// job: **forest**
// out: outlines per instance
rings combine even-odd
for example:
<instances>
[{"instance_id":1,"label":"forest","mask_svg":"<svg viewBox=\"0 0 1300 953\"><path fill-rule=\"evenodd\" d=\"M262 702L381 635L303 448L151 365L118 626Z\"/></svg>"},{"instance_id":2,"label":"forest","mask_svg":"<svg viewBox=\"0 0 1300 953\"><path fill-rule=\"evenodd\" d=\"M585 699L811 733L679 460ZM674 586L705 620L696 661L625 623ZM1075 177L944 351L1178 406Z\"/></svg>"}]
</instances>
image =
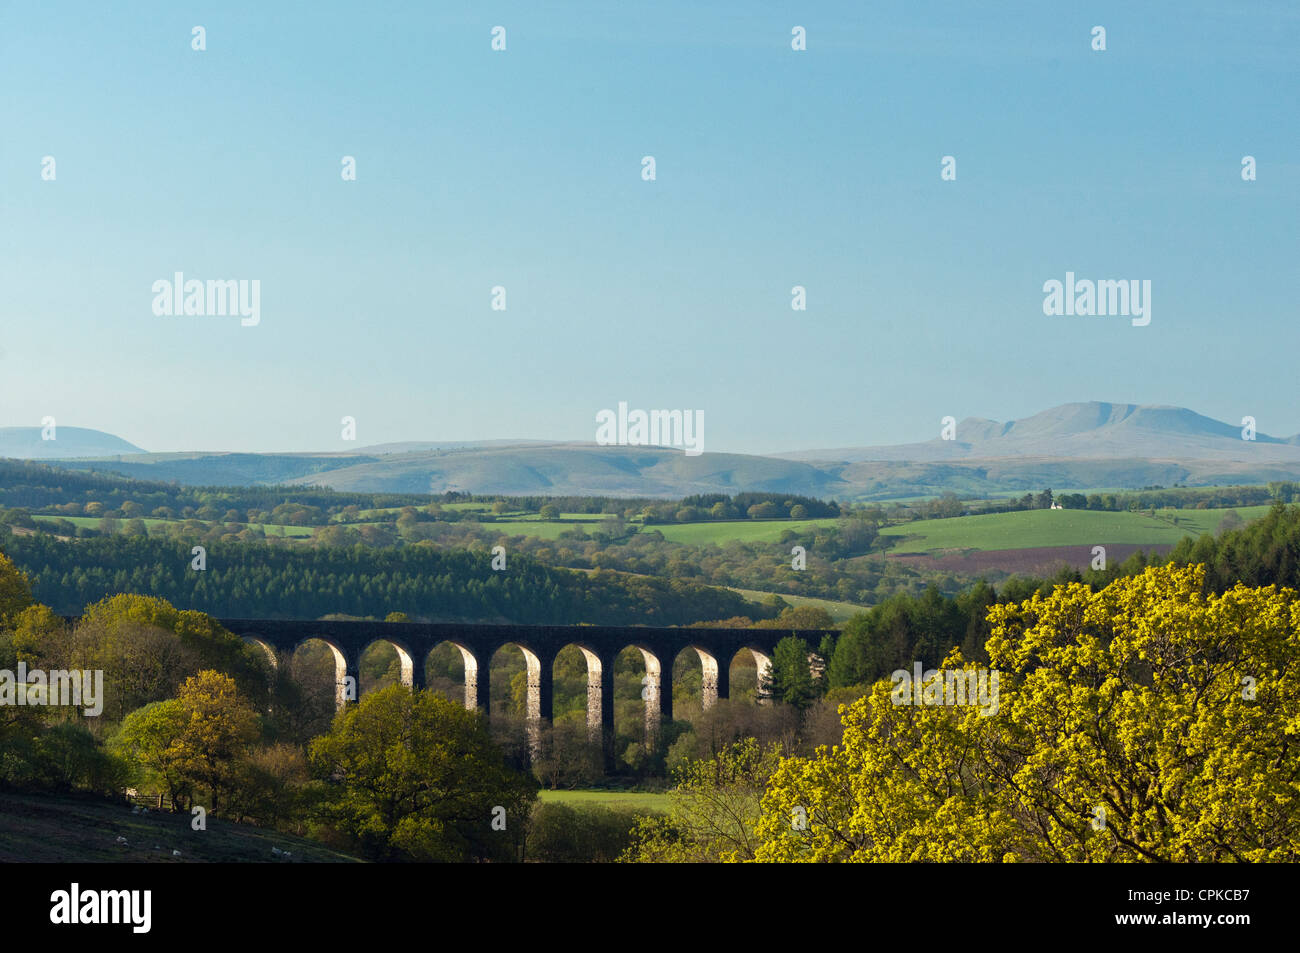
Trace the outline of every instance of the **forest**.
<instances>
[{"instance_id":1,"label":"forest","mask_svg":"<svg viewBox=\"0 0 1300 953\"><path fill-rule=\"evenodd\" d=\"M416 546L393 548L323 546L291 549L263 542L215 541L207 547L203 571L194 570L192 548L187 543L141 536L121 535L67 542L45 533L0 536L0 546L30 575L36 598L65 614L76 614L82 606L120 592L155 594L177 606L228 618L316 618L331 614L377 618L397 610L424 621L491 621L538 624L679 625L746 614L770 618L775 612L745 601L739 594L687 581L602 572L584 573L547 567L523 555L512 557L508 571L493 571L490 553Z\"/></svg>"}]
</instances>

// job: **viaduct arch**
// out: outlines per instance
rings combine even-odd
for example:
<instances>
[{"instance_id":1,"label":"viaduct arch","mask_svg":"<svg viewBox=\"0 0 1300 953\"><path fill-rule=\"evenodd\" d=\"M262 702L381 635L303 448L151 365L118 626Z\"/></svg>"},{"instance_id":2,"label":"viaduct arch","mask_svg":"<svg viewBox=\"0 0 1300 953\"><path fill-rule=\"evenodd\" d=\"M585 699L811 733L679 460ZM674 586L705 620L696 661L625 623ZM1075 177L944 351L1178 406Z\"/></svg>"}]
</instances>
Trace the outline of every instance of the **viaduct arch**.
<instances>
[{"instance_id":1,"label":"viaduct arch","mask_svg":"<svg viewBox=\"0 0 1300 953\"><path fill-rule=\"evenodd\" d=\"M614 660L626 646L640 649L646 666L646 723L650 732L673 717L671 681L673 663L678 653L688 648L698 653L703 670L702 703L706 709L729 696L729 663L743 649L753 653L760 677L769 665L777 642L788 636L798 636L815 647L827 630L511 625L243 619L220 619L220 624L246 641L260 646L277 667L305 642L319 639L331 648L335 661L337 706L346 704L348 678L360 693L359 662L364 651L373 643L386 642L395 647L400 661L402 683L413 688L425 688L425 662L432 649L446 641L461 651L465 669L465 707L490 714L490 662L495 651L510 644L522 649L528 672L527 716L532 737L553 715L553 667L557 654L568 645L576 645L586 658L588 674L587 724L593 738L598 732L605 741L607 757L614 732Z\"/></svg>"}]
</instances>

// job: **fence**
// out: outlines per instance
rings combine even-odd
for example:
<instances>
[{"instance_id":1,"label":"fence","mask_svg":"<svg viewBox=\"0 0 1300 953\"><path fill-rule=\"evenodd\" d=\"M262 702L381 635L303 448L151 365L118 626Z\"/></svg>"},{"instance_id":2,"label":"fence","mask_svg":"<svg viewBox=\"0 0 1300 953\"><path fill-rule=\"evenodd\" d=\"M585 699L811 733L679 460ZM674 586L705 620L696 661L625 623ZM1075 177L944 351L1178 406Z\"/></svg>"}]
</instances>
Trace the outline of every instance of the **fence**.
<instances>
[{"instance_id":1,"label":"fence","mask_svg":"<svg viewBox=\"0 0 1300 953\"><path fill-rule=\"evenodd\" d=\"M141 794L129 789L124 796L126 801L133 805L160 811L166 810L171 811L174 807L171 797L163 793L153 794Z\"/></svg>"}]
</instances>

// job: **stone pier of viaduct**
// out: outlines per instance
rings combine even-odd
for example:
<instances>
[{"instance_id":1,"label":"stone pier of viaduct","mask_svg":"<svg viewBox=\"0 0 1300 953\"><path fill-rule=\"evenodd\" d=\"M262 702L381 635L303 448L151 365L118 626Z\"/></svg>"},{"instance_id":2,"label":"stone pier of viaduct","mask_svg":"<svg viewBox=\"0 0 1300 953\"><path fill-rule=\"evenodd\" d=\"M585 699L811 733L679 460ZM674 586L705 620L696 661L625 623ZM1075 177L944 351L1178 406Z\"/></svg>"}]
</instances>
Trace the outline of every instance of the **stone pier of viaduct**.
<instances>
[{"instance_id":1,"label":"stone pier of viaduct","mask_svg":"<svg viewBox=\"0 0 1300 953\"><path fill-rule=\"evenodd\" d=\"M366 649L378 642L387 642L397 651L404 685L424 687L426 657L436 646L448 642L460 650L465 664L465 707L490 713L489 673L494 652L512 644L522 650L528 673L527 717L533 737L542 721L553 718L553 666L559 651L572 644L586 657L588 676L587 722L590 733L612 739L614 708L614 659L629 645L641 651L645 664L646 725L651 730L672 716L671 668L678 654L688 648L698 653L703 672L702 701L705 709L729 694L729 665L742 650L752 653L761 676L768 666L776 643L793 634L815 647L826 632L819 630L509 625L343 621L284 621L253 619L221 619L226 629L263 648L274 665L280 665L308 640L320 640L331 648L335 659L338 706L346 702L349 684L360 694L359 662Z\"/></svg>"}]
</instances>

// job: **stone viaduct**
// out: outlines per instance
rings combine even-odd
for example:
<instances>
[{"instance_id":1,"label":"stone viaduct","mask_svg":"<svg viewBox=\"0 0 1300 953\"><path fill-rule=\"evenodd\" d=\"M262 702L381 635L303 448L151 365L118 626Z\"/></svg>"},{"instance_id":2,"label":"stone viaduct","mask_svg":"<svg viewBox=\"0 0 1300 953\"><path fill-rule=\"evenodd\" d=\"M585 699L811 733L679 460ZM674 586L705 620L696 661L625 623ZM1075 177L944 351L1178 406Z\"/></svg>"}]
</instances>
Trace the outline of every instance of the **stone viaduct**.
<instances>
[{"instance_id":1,"label":"stone viaduct","mask_svg":"<svg viewBox=\"0 0 1300 953\"><path fill-rule=\"evenodd\" d=\"M321 640L334 652L338 706L360 695L359 662L366 649L377 641L392 644L399 658L403 683L414 688L424 687L426 656L444 641L455 646L463 656L465 673L464 706L490 713L489 671L495 651L511 644L522 650L528 674L527 715L531 737L535 738L542 722L553 718L553 667L557 654L568 645L576 645L586 658L588 677L587 724L592 737L613 738L615 657L630 645L641 651L646 670L644 697L647 729L653 732L660 722L672 719L671 666L679 653L690 648L698 654L702 668L702 701L705 709L729 694L729 665L742 650L753 654L760 676L768 669L776 643L793 634L815 647L826 632L821 630L517 625L240 619L220 619L224 628L261 647L277 667L308 640Z\"/></svg>"}]
</instances>

